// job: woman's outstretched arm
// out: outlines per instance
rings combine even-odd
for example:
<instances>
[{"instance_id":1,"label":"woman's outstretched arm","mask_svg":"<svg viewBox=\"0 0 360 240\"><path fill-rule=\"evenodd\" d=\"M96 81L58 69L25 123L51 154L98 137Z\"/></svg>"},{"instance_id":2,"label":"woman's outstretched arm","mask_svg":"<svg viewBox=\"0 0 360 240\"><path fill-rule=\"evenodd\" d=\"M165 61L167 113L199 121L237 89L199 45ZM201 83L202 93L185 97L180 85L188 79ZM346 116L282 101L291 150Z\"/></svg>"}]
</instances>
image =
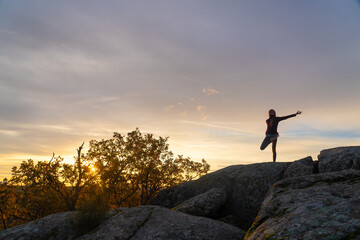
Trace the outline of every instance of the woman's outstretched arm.
<instances>
[{"instance_id":1,"label":"woman's outstretched arm","mask_svg":"<svg viewBox=\"0 0 360 240\"><path fill-rule=\"evenodd\" d=\"M302 111L298 111L294 114L288 115L287 116L279 117L279 121L280 121L293 117L297 116L297 115L302 113Z\"/></svg>"}]
</instances>

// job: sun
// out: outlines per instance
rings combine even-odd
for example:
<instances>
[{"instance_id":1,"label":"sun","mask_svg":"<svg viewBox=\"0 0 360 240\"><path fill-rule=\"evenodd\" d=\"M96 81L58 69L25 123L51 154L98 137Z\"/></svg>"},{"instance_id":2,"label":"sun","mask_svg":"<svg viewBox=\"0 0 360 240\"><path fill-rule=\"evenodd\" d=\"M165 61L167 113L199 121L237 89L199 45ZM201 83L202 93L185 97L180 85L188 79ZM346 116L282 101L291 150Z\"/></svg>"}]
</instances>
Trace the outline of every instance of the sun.
<instances>
[{"instance_id":1,"label":"sun","mask_svg":"<svg viewBox=\"0 0 360 240\"><path fill-rule=\"evenodd\" d=\"M93 166L90 167L91 172L96 172L96 168Z\"/></svg>"}]
</instances>

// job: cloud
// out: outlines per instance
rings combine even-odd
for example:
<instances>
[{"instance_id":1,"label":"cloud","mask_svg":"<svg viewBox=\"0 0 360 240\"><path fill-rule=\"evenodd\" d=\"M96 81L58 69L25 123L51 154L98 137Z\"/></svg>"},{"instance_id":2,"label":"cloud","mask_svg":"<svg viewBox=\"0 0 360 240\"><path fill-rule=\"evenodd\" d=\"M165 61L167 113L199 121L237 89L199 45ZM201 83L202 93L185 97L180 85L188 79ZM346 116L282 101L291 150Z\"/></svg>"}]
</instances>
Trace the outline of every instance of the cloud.
<instances>
[{"instance_id":1,"label":"cloud","mask_svg":"<svg viewBox=\"0 0 360 240\"><path fill-rule=\"evenodd\" d=\"M173 105L169 105L164 109L167 111L169 111L175 108L175 106Z\"/></svg>"},{"instance_id":2,"label":"cloud","mask_svg":"<svg viewBox=\"0 0 360 240\"><path fill-rule=\"evenodd\" d=\"M315 128L311 126L305 126L301 128L293 128L285 133L291 136L304 137L311 137L313 138L318 137L332 139L360 139L360 132L359 130L349 129L340 129L342 128L336 129Z\"/></svg>"},{"instance_id":3,"label":"cloud","mask_svg":"<svg viewBox=\"0 0 360 240\"><path fill-rule=\"evenodd\" d=\"M199 112L201 116L201 120L207 120L209 116L205 113L206 106L198 105L197 107L197 111Z\"/></svg>"},{"instance_id":4,"label":"cloud","mask_svg":"<svg viewBox=\"0 0 360 240\"><path fill-rule=\"evenodd\" d=\"M209 88L204 88L203 87L202 92L208 95L208 96L212 95L216 95L219 94L219 91L215 90L214 88L208 87Z\"/></svg>"},{"instance_id":5,"label":"cloud","mask_svg":"<svg viewBox=\"0 0 360 240\"><path fill-rule=\"evenodd\" d=\"M198 111L202 113L203 113L206 108L205 106L198 105L197 108Z\"/></svg>"},{"instance_id":6,"label":"cloud","mask_svg":"<svg viewBox=\"0 0 360 240\"><path fill-rule=\"evenodd\" d=\"M188 96L187 98L190 102L194 102L195 100L195 98Z\"/></svg>"},{"instance_id":7,"label":"cloud","mask_svg":"<svg viewBox=\"0 0 360 240\"><path fill-rule=\"evenodd\" d=\"M258 137L260 133L252 129L254 128L253 123L248 125L241 123L233 123L225 122L221 123L217 122L206 122L208 123L185 120L181 122L185 123L184 124L196 125L201 127L215 130L219 129L222 130L218 132L226 133L226 135L233 134L244 136L248 137L246 138L251 138ZM262 132L261 135L262 137Z\"/></svg>"},{"instance_id":8,"label":"cloud","mask_svg":"<svg viewBox=\"0 0 360 240\"><path fill-rule=\"evenodd\" d=\"M326 130L330 126L341 126L338 131L312 131L325 142L334 140L348 142L358 138L359 134L351 129L359 129L360 112L354 110L354 103L359 103L360 49L358 45L360 15L353 10L356 2L346 1L319 2L310 4L306 1L290 2L275 1L259 3L255 1L155 1L85 1L65 1L27 0L12 1L0 1L0 151L7 154L50 154L54 151L61 153L66 148L73 150L80 141L109 136L114 131L128 132L138 126L156 134L162 132L171 137L185 134L184 142L192 142L194 134L216 142L219 152L211 152L208 157L221 159L225 148L232 160L241 159L241 151L246 151L250 147L239 148L236 153L230 151L229 142L217 142L207 132L215 132L219 138L233 132L240 133L242 128L263 135L264 121L268 109L275 108L285 112L301 109L312 127L317 120ZM297 125L290 123L286 125L290 136L308 138L312 136L297 129ZM205 142L202 149L181 149L187 152L194 151L200 156L212 147ZM199 126L182 126L182 119L203 123L201 131L196 130ZM244 143L250 135L243 138L232 139L231 146ZM245 159L259 159L256 150ZM205 126L211 116L212 121L222 123ZM232 126L229 122L246 123Z\"/></svg>"},{"instance_id":9,"label":"cloud","mask_svg":"<svg viewBox=\"0 0 360 240\"><path fill-rule=\"evenodd\" d=\"M20 133L18 131L10 130L1 130L0 128L0 135L3 135L11 137L18 136Z\"/></svg>"}]
</instances>

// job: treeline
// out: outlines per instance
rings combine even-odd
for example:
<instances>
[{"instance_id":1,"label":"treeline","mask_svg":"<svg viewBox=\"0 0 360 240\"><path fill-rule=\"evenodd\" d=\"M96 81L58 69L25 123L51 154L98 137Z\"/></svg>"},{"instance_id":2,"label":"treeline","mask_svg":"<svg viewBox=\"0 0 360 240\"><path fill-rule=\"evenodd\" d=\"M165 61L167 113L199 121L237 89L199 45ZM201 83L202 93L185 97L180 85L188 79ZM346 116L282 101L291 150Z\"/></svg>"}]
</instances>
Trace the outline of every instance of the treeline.
<instances>
[{"instance_id":1,"label":"treeline","mask_svg":"<svg viewBox=\"0 0 360 240\"><path fill-rule=\"evenodd\" d=\"M10 180L0 185L0 198L1 230L41 218L49 214L66 211L75 211L95 197L105 199L109 208L126 207L148 204L151 198L155 197L160 190L177 185L201 176L207 173L210 167L204 159L199 163L181 155L176 156L169 150L168 139L161 137L157 138L150 134L142 134L138 128L125 136L115 132L112 138L99 141L91 140L87 153L82 153L84 142L77 150L77 154L74 158L74 163L65 163L62 157L53 155L50 161L35 161L31 160L23 161L20 166L12 168L12 176Z\"/></svg>"}]
</instances>

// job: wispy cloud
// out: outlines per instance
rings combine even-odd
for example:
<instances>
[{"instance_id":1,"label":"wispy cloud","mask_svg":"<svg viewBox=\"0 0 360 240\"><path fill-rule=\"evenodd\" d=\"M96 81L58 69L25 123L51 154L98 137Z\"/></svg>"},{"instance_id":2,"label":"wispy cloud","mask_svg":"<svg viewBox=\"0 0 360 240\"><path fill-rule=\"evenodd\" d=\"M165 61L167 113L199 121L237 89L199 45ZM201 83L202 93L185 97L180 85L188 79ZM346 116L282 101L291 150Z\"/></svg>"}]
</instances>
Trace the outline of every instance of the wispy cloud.
<instances>
[{"instance_id":1,"label":"wispy cloud","mask_svg":"<svg viewBox=\"0 0 360 240\"><path fill-rule=\"evenodd\" d=\"M206 107L204 106L199 105L198 107L197 105L197 109L199 112L203 112L204 111Z\"/></svg>"},{"instance_id":2,"label":"wispy cloud","mask_svg":"<svg viewBox=\"0 0 360 240\"><path fill-rule=\"evenodd\" d=\"M18 131L10 130L1 130L0 128L0 135L11 136L11 137L18 136L20 133Z\"/></svg>"},{"instance_id":3,"label":"wispy cloud","mask_svg":"<svg viewBox=\"0 0 360 240\"><path fill-rule=\"evenodd\" d=\"M356 129L324 129L314 128L310 126L294 129L291 130L286 132L286 134L295 136L300 137L317 137L328 138L347 139L356 139L356 138L360 139L360 131Z\"/></svg>"},{"instance_id":4,"label":"wispy cloud","mask_svg":"<svg viewBox=\"0 0 360 240\"><path fill-rule=\"evenodd\" d=\"M74 104L76 104L83 105L81 104L86 105L99 103L103 103L115 101L119 100L119 97L101 97L99 98L93 98L79 101Z\"/></svg>"},{"instance_id":5,"label":"wispy cloud","mask_svg":"<svg viewBox=\"0 0 360 240\"><path fill-rule=\"evenodd\" d=\"M175 108L175 106L173 105L169 105L164 109L167 111L169 111Z\"/></svg>"},{"instance_id":6,"label":"wispy cloud","mask_svg":"<svg viewBox=\"0 0 360 240\"><path fill-rule=\"evenodd\" d=\"M188 101L193 102L195 101L195 98L189 96L187 97Z\"/></svg>"},{"instance_id":7,"label":"wispy cloud","mask_svg":"<svg viewBox=\"0 0 360 240\"><path fill-rule=\"evenodd\" d=\"M207 120L209 116L206 114L205 109L206 111L206 106L198 105L197 107L197 111L199 112L201 116L201 120Z\"/></svg>"},{"instance_id":8,"label":"wispy cloud","mask_svg":"<svg viewBox=\"0 0 360 240\"><path fill-rule=\"evenodd\" d=\"M254 127L253 126L249 124L250 125L240 124L243 126L241 127L233 127L228 125L239 125L240 123L228 123L204 122L203 122L184 120L183 123L186 124L196 125L204 127L211 129L220 129L224 130L228 132L232 132L238 134L251 138L255 136L264 135L258 131L248 130Z\"/></svg>"},{"instance_id":9,"label":"wispy cloud","mask_svg":"<svg viewBox=\"0 0 360 240\"><path fill-rule=\"evenodd\" d=\"M219 90L218 92L216 89L209 87L207 88L203 88L202 91L203 93L208 95L209 96L211 95L215 95L219 94Z\"/></svg>"}]
</instances>

